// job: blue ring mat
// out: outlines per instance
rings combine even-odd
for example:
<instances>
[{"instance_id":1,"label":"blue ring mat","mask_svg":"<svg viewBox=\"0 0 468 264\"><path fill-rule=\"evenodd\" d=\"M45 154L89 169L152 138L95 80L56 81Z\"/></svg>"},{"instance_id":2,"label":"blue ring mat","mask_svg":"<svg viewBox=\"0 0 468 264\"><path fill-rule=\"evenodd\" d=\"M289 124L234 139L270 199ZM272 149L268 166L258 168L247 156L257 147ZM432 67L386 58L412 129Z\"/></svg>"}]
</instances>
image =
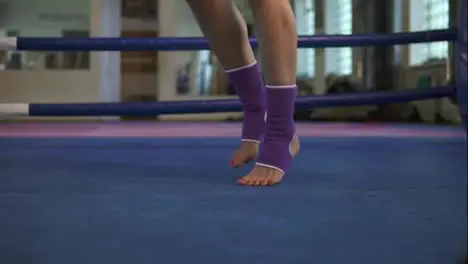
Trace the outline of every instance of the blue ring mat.
<instances>
[{"instance_id":1,"label":"blue ring mat","mask_svg":"<svg viewBox=\"0 0 468 264\"><path fill-rule=\"evenodd\" d=\"M308 264L312 263L409 264L454 263L467 252L467 231L467 154L465 138L370 138L364 137L342 138L302 137L302 150L282 184L272 188L241 187L234 184L236 179L248 171L251 166L236 170L228 168L229 157L238 143L237 139L181 138L0 138L0 208L4 209L0 221L0 263L69 264L80 263L224 263Z\"/></svg>"}]
</instances>

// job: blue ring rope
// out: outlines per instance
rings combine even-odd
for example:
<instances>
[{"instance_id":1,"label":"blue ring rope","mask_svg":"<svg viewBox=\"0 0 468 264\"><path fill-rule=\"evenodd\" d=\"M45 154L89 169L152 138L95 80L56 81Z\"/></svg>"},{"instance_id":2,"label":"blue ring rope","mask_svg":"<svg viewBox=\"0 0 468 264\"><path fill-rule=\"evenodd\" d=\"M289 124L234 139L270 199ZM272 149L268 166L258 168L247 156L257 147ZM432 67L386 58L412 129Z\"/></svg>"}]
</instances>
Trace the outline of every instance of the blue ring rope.
<instances>
[{"instance_id":1,"label":"blue ring rope","mask_svg":"<svg viewBox=\"0 0 468 264\"><path fill-rule=\"evenodd\" d=\"M191 38L105 38L101 37L85 38L59 38L47 37L43 38L31 37L18 37L15 49L20 50L49 51L156 51L188 51L208 49L208 45L205 39L197 37ZM453 28L446 30L441 30L401 33L371 35L369 34L347 35L326 35L300 36L298 40L298 48L320 48L343 47L373 46L390 45L404 45L414 43L445 41L455 41L457 38L457 29ZM253 38L250 40L253 47L258 47L257 39Z\"/></svg>"},{"instance_id":2,"label":"blue ring rope","mask_svg":"<svg viewBox=\"0 0 468 264\"><path fill-rule=\"evenodd\" d=\"M99 103L95 104L91 103L67 104L29 104L29 116L152 116L164 114L183 114L233 112L241 111L242 107L240 101L236 99L230 99L226 100L204 100L182 101L151 102L143 103ZM437 87L426 89L415 89L385 92L363 92L351 94L308 96L297 97L296 106L297 110L304 109L333 107L341 107L363 105L379 105L386 104L438 98L452 96L455 94L455 87Z\"/></svg>"},{"instance_id":3,"label":"blue ring rope","mask_svg":"<svg viewBox=\"0 0 468 264\"><path fill-rule=\"evenodd\" d=\"M241 111L241 103L237 100L202 100L196 101L140 103L105 103L91 104L87 103L75 104L18 104L26 105L30 116L84 116L137 115L142 116L164 114L181 114ZM208 49L208 44L204 38L49 38L20 37L16 39L16 43L5 43L18 50L52 51L136 51L140 50L151 51L184 51ZM461 34L466 34L466 25L463 26L463 20L466 24L466 10L461 10L461 29L453 28L445 30L440 30L373 35L366 34L354 35L330 35L300 36L298 42L298 48L319 48L394 45L405 45L415 43L446 41L458 41L457 55L460 55L460 45L466 49L466 38L461 45ZM466 109L466 98L464 105L460 103L460 94L466 94L466 86L463 91L459 80L456 87L443 87L428 89L407 90L392 92L365 93L301 97L297 101L296 105L298 109L309 108L364 105L375 105L429 99L452 96L458 92L458 98L461 110ZM258 42L254 38L250 40L252 47L258 47ZM462 5L466 5L466 0L462 0ZM459 70L461 64L457 64ZM464 117L466 125L466 113ZM464 83L466 85L466 74Z\"/></svg>"}]
</instances>

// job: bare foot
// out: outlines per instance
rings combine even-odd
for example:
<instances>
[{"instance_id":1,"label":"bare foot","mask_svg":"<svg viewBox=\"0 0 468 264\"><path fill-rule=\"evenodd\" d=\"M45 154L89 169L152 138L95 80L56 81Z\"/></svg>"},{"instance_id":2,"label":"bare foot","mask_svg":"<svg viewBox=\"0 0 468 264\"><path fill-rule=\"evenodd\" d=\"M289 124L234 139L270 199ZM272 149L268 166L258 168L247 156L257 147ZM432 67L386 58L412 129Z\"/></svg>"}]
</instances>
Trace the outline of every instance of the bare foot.
<instances>
[{"instance_id":1,"label":"bare foot","mask_svg":"<svg viewBox=\"0 0 468 264\"><path fill-rule=\"evenodd\" d=\"M259 145L259 143L254 141L242 141L238 149L235 151L231 160L230 166L233 168L237 168L256 159L258 151Z\"/></svg>"},{"instance_id":2,"label":"bare foot","mask_svg":"<svg viewBox=\"0 0 468 264\"><path fill-rule=\"evenodd\" d=\"M284 175L281 171L275 169L257 165L249 174L243 177L238 180L238 184L250 186L269 186L274 185L280 183ZM300 145L299 138L296 136L291 145L291 150L293 158L300 150Z\"/></svg>"}]
</instances>

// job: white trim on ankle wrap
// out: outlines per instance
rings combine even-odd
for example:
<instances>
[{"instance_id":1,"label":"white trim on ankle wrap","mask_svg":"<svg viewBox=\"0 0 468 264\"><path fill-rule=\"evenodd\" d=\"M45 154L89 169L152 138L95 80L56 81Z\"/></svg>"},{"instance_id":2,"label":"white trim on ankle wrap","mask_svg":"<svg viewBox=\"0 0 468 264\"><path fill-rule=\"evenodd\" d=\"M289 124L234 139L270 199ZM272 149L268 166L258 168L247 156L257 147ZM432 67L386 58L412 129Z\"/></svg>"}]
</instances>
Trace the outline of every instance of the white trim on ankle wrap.
<instances>
[{"instance_id":1,"label":"white trim on ankle wrap","mask_svg":"<svg viewBox=\"0 0 468 264\"><path fill-rule=\"evenodd\" d=\"M270 165L262 163L256 162L255 164L259 166L273 169L280 171L284 177L285 172L281 169L275 166Z\"/></svg>"},{"instance_id":2,"label":"white trim on ankle wrap","mask_svg":"<svg viewBox=\"0 0 468 264\"><path fill-rule=\"evenodd\" d=\"M258 140L248 139L241 139L241 142L251 142L260 143L262 142Z\"/></svg>"},{"instance_id":3,"label":"white trim on ankle wrap","mask_svg":"<svg viewBox=\"0 0 468 264\"><path fill-rule=\"evenodd\" d=\"M295 85L265 85L266 88L275 89L291 89L296 88L298 87L294 84Z\"/></svg>"},{"instance_id":4,"label":"white trim on ankle wrap","mask_svg":"<svg viewBox=\"0 0 468 264\"><path fill-rule=\"evenodd\" d=\"M275 166L263 163L258 162L254 163L259 166L260 166L277 170L281 172L283 177L285 174L284 170L281 169ZM294 135L291 141L290 142L289 147L289 151L292 158L293 153L292 148L293 141L296 139L297 135Z\"/></svg>"},{"instance_id":5,"label":"white trim on ankle wrap","mask_svg":"<svg viewBox=\"0 0 468 264\"><path fill-rule=\"evenodd\" d=\"M225 70L225 73L231 73L245 69L255 66L257 63L257 61L254 61L254 62L248 65L242 66L237 68L231 69L229 69Z\"/></svg>"}]
</instances>

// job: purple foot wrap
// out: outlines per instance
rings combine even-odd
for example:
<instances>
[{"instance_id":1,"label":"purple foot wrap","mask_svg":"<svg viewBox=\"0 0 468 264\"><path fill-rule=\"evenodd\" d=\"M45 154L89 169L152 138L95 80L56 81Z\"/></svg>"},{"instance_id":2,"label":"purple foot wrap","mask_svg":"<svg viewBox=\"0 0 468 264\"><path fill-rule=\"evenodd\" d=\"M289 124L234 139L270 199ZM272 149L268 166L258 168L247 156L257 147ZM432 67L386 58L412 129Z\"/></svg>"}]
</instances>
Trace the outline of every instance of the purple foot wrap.
<instances>
[{"instance_id":1,"label":"purple foot wrap","mask_svg":"<svg viewBox=\"0 0 468 264\"><path fill-rule=\"evenodd\" d=\"M259 156L257 160L257 165L276 169L284 173L290 166L292 162L291 144L295 137L294 112L294 107L297 90L295 86L291 86L277 87L267 86L267 107L268 111L267 118L267 126L265 136L260 148Z\"/></svg>"},{"instance_id":2,"label":"purple foot wrap","mask_svg":"<svg viewBox=\"0 0 468 264\"><path fill-rule=\"evenodd\" d=\"M236 69L226 70L229 80L243 105L243 115L244 113L242 136L242 141L254 141L259 142L262 140L265 129L265 113L266 109L265 94L265 89L261 74L257 63L239 68Z\"/></svg>"}]
</instances>

